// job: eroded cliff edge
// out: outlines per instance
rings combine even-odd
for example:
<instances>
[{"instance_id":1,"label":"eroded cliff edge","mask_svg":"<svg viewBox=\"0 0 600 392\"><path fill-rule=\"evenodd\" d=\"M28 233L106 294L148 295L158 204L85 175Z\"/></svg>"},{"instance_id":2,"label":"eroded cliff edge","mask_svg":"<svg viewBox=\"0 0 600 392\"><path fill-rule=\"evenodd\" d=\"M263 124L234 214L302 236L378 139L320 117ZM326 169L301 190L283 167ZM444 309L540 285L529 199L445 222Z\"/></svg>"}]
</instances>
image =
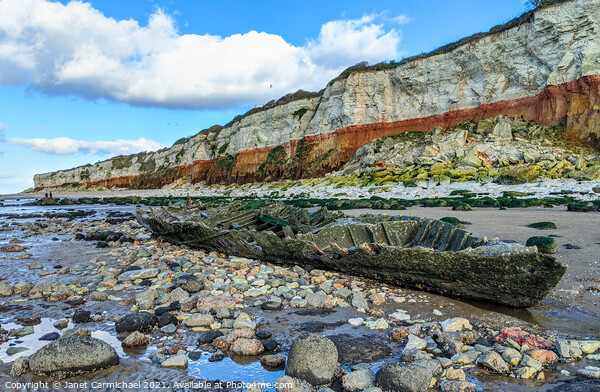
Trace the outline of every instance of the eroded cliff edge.
<instances>
[{"instance_id":1,"label":"eroded cliff edge","mask_svg":"<svg viewBox=\"0 0 600 392\"><path fill-rule=\"evenodd\" d=\"M115 158L92 165L34 176L35 188L62 186L66 184L109 187L156 188L176 181L217 183L246 182L318 176L340 168L353 157L359 147L377 138L413 131L430 131L437 127L449 128L468 120L479 120L503 114L544 125L563 125L567 136L599 150L600 142L600 0L574 0L540 9L521 18L509 27L457 46L450 50L374 70L358 71L330 82L322 92L291 97L236 119L224 127L214 127L159 151Z\"/></svg>"}]
</instances>

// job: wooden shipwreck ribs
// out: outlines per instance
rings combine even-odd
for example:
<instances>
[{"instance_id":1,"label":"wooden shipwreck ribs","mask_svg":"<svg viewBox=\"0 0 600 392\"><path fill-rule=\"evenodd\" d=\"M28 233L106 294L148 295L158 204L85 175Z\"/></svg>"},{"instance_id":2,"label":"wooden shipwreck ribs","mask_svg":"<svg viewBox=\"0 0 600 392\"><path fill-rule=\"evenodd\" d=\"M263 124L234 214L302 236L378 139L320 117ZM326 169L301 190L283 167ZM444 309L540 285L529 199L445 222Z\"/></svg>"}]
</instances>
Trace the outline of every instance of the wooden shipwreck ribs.
<instances>
[{"instance_id":1,"label":"wooden shipwreck ribs","mask_svg":"<svg viewBox=\"0 0 600 392\"><path fill-rule=\"evenodd\" d=\"M550 255L539 253L536 248L479 238L446 222L434 219L402 216L363 215L357 218L347 217L340 213L333 213L324 208L311 212L283 204L271 204L258 208L250 204L233 203L210 211L199 208L172 208L137 212L138 220L153 233L173 243L281 264L308 266L363 276L398 285L421 289L456 297L494 302L515 307L531 307L546 297L558 283L566 271L566 267Z\"/></svg>"}]
</instances>

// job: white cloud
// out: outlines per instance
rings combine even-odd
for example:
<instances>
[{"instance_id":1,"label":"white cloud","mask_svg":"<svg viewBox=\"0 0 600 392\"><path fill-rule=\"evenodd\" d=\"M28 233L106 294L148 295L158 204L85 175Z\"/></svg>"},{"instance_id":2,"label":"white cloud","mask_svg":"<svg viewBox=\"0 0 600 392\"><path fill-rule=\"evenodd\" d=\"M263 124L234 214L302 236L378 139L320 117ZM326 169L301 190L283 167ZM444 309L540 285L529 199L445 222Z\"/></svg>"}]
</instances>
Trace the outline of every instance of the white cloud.
<instances>
[{"instance_id":1,"label":"white cloud","mask_svg":"<svg viewBox=\"0 0 600 392\"><path fill-rule=\"evenodd\" d=\"M82 96L89 99L103 98L138 105L196 109L234 107L242 103L260 103L299 89L316 90L349 65L365 60L372 63L397 58L401 32L395 29L387 29L378 22L382 15L367 15L360 19L332 21L323 25L319 37L303 46L290 45L281 36L255 31L224 37L209 35L180 34L171 17L159 10L152 14L146 27L133 20L116 20L106 17L87 3L71 2L66 5L44 0L0 0L0 84L26 84L44 93Z\"/></svg>"},{"instance_id":2,"label":"white cloud","mask_svg":"<svg viewBox=\"0 0 600 392\"><path fill-rule=\"evenodd\" d=\"M131 154L143 151L153 151L166 147L155 141L146 139L142 137L136 140L95 141L94 142L77 140L66 137L59 137L50 139L42 138L23 139L13 138L5 139L8 144L28 147L30 150L50 154L63 155L79 153L84 153L92 155L102 155L106 154L113 155L122 155Z\"/></svg>"}]
</instances>

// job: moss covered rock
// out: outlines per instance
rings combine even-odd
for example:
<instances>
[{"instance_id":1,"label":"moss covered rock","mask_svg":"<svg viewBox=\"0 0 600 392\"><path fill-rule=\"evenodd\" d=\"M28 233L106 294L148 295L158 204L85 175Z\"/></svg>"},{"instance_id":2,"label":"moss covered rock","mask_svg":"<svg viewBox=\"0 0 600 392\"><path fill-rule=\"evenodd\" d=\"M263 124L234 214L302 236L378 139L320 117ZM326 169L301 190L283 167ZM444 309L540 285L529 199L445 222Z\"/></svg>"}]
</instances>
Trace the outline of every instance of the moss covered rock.
<instances>
[{"instance_id":1,"label":"moss covered rock","mask_svg":"<svg viewBox=\"0 0 600 392\"><path fill-rule=\"evenodd\" d=\"M553 222L545 221L543 222L537 222L529 224L528 227L534 228L542 230L548 230L557 229L557 225Z\"/></svg>"},{"instance_id":2,"label":"moss covered rock","mask_svg":"<svg viewBox=\"0 0 600 392\"><path fill-rule=\"evenodd\" d=\"M526 243L527 246L536 246L541 253L552 254L556 253L558 248L555 239L550 237L536 236L529 238Z\"/></svg>"}]
</instances>

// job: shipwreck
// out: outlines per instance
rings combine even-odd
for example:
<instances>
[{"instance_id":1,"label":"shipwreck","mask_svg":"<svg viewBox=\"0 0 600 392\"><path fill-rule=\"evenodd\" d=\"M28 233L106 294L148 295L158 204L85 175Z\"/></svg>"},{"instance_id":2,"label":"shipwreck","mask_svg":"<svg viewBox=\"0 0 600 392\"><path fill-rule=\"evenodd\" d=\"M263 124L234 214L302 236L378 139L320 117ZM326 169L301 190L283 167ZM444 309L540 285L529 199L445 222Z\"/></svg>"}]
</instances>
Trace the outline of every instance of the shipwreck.
<instances>
[{"instance_id":1,"label":"shipwreck","mask_svg":"<svg viewBox=\"0 0 600 392\"><path fill-rule=\"evenodd\" d=\"M261 207L239 202L213 209L195 208L167 208L137 212L138 220L155 235L172 243L275 263L331 270L370 278L396 285L424 290L459 298L488 301L515 307L531 307L550 294L568 269L551 255L540 253L537 248L478 237L445 221L408 216L364 215L352 218L322 208L312 211L283 204L267 204Z\"/></svg>"}]
</instances>

